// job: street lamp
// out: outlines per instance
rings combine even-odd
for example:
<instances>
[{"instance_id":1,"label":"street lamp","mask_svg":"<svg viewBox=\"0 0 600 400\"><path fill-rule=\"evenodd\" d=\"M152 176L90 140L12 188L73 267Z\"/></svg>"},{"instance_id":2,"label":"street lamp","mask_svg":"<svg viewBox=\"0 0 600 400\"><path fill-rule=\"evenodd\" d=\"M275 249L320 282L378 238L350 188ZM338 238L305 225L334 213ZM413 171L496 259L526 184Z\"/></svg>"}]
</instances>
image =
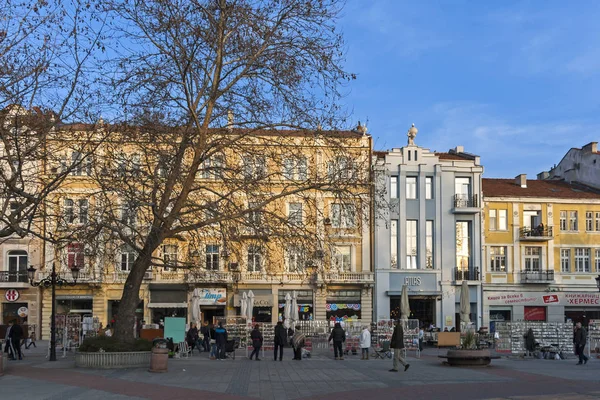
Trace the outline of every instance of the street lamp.
<instances>
[{"instance_id":1,"label":"street lamp","mask_svg":"<svg viewBox=\"0 0 600 400\"><path fill-rule=\"evenodd\" d=\"M600 292L600 275L599 275L595 278L597 286Z\"/></svg>"},{"instance_id":2,"label":"street lamp","mask_svg":"<svg viewBox=\"0 0 600 400\"><path fill-rule=\"evenodd\" d=\"M42 279L38 282L34 282L36 269L31 265L27 270L29 281L31 286L37 287L41 286L45 288L51 288L51 327L50 350L50 354L49 361L56 361L56 324L55 320L56 310L56 296L55 291L56 285L61 286L65 285L74 286L76 283L79 276L80 267L74 266L71 270L73 282L69 282L59 276L56 272L56 266L54 262L52 265L52 271L50 275Z\"/></svg>"}]
</instances>

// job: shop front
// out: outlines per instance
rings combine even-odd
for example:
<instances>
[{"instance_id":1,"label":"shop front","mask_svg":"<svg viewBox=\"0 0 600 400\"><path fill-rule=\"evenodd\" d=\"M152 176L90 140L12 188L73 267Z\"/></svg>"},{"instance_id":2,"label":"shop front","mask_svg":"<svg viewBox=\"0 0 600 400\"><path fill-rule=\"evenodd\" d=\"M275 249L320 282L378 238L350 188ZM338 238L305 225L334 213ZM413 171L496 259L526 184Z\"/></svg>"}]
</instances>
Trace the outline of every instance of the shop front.
<instances>
[{"instance_id":1,"label":"shop front","mask_svg":"<svg viewBox=\"0 0 600 400\"><path fill-rule=\"evenodd\" d=\"M326 300L326 317L328 321L337 322L352 321L361 319L361 290L332 290L328 292Z\"/></svg>"},{"instance_id":2,"label":"shop front","mask_svg":"<svg viewBox=\"0 0 600 400\"><path fill-rule=\"evenodd\" d=\"M272 323L273 317L273 311L274 299L272 290L268 289L251 289L254 296L253 318L253 322ZM240 304L244 292L249 293L250 289L240 289L239 292L234 295L234 306L236 311L236 315L241 315L241 308Z\"/></svg>"},{"instance_id":3,"label":"shop front","mask_svg":"<svg viewBox=\"0 0 600 400\"><path fill-rule=\"evenodd\" d=\"M37 307L37 290L33 288L9 288L5 289L0 289L0 313L0 337L4 338L4 335L8 326L9 322L14 321L21 325L26 326L30 333L40 334L36 329L38 324Z\"/></svg>"},{"instance_id":4,"label":"shop front","mask_svg":"<svg viewBox=\"0 0 600 400\"><path fill-rule=\"evenodd\" d=\"M314 320L314 305L313 290L295 290L298 307L298 314L300 320ZM286 299L286 294L290 293L290 297L293 296L294 290L279 290L278 299L278 320L282 320L284 316Z\"/></svg>"},{"instance_id":5,"label":"shop front","mask_svg":"<svg viewBox=\"0 0 600 400\"><path fill-rule=\"evenodd\" d=\"M437 325L441 323L441 317L438 300L441 298L441 293L438 288L437 273L413 272L415 273L390 273L390 290L386 292L389 299L389 319L396 319L401 317L401 296L402 288L405 284L408 291L409 305L411 313L409 318L414 319L418 319L421 325L428 326L431 324Z\"/></svg>"},{"instance_id":6,"label":"shop front","mask_svg":"<svg viewBox=\"0 0 600 400\"><path fill-rule=\"evenodd\" d=\"M188 292L187 285L181 284L149 284L150 298L150 302L147 307L151 310L151 320L153 324L164 325L164 318L169 317L178 317L187 319L188 315Z\"/></svg>"},{"instance_id":7,"label":"shop front","mask_svg":"<svg viewBox=\"0 0 600 400\"><path fill-rule=\"evenodd\" d=\"M212 288L195 288L191 294L191 305L189 311L191 320L194 318L194 312L193 307L198 307L198 313L199 319L202 323L206 322L213 323L218 319L225 317L225 312L227 301L227 292L226 288L210 287Z\"/></svg>"},{"instance_id":8,"label":"shop front","mask_svg":"<svg viewBox=\"0 0 600 400\"><path fill-rule=\"evenodd\" d=\"M516 321L557 322L580 322L585 325L591 320L600 319L600 293L596 292L526 292L504 291L486 291L484 298L484 309L487 309L487 318L490 324L493 322Z\"/></svg>"}]
</instances>

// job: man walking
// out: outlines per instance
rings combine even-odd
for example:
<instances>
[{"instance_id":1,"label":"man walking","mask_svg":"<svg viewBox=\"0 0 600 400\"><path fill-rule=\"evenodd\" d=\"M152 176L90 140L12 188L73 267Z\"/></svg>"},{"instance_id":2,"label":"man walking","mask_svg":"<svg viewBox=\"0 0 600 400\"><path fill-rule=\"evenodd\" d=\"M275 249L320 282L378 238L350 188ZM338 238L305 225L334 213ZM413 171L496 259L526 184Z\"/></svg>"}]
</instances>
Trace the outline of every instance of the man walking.
<instances>
[{"instance_id":1,"label":"man walking","mask_svg":"<svg viewBox=\"0 0 600 400\"><path fill-rule=\"evenodd\" d=\"M283 353L283 349L287 341L287 331L283 325L283 321L278 321L274 329L274 361L277 361L277 353L279 348L279 361L282 361Z\"/></svg>"},{"instance_id":2,"label":"man walking","mask_svg":"<svg viewBox=\"0 0 600 400\"><path fill-rule=\"evenodd\" d=\"M21 346L21 342L23 337L23 330L21 326L14 320L9 323L11 327L8 336L13 359L16 359L17 355L19 360L22 360Z\"/></svg>"},{"instance_id":3,"label":"man walking","mask_svg":"<svg viewBox=\"0 0 600 400\"><path fill-rule=\"evenodd\" d=\"M575 331L574 340L576 348L576 353L579 357L579 361L577 365L587 364L588 360L588 356L585 356L584 351L587 339L587 332L580 322L577 322Z\"/></svg>"},{"instance_id":4,"label":"man walking","mask_svg":"<svg viewBox=\"0 0 600 400\"><path fill-rule=\"evenodd\" d=\"M209 352L210 350L210 334L208 321L205 321L202 327L201 328L200 332L202 336L202 346L205 352Z\"/></svg>"},{"instance_id":5,"label":"man walking","mask_svg":"<svg viewBox=\"0 0 600 400\"><path fill-rule=\"evenodd\" d=\"M345 342L346 338L345 332L342 327L340 323L336 323L329 337L328 341L330 342L333 340L335 360L344 360L343 355L343 343Z\"/></svg>"},{"instance_id":6,"label":"man walking","mask_svg":"<svg viewBox=\"0 0 600 400\"><path fill-rule=\"evenodd\" d=\"M226 344L228 337L227 330L223 327L223 322L218 322L218 326L215 330L215 335L217 350L216 356L219 361L225 359L225 352Z\"/></svg>"},{"instance_id":7,"label":"man walking","mask_svg":"<svg viewBox=\"0 0 600 400\"><path fill-rule=\"evenodd\" d=\"M394 349L393 368L388 371L393 372L398 372L398 363L401 363L404 367L404 371L407 371L410 366L404 359L401 355L404 348L404 344L403 329L401 321L397 320L393 333L390 345L390 347Z\"/></svg>"}]
</instances>

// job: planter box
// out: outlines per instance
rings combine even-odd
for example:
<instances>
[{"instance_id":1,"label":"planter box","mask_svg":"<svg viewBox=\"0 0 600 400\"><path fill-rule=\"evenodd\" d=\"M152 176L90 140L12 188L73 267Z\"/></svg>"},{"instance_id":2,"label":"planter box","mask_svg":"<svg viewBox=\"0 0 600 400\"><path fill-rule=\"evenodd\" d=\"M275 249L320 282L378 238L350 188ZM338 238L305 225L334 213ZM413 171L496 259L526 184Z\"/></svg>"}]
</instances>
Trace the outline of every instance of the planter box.
<instances>
[{"instance_id":1,"label":"planter box","mask_svg":"<svg viewBox=\"0 0 600 400\"><path fill-rule=\"evenodd\" d=\"M463 350L459 349L457 350L449 350L446 356L442 357L447 359L448 364L452 366L486 366L490 364L492 358L498 358L496 357L492 357L489 350L484 349L480 350Z\"/></svg>"},{"instance_id":2,"label":"planter box","mask_svg":"<svg viewBox=\"0 0 600 400\"><path fill-rule=\"evenodd\" d=\"M145 352L106 352L102 353L98 352L77 352L75 356L75 362L77 367L86 368L112 369L125 368L146 368L150 367L151 351Z\"/></svg>"}]
</instances>

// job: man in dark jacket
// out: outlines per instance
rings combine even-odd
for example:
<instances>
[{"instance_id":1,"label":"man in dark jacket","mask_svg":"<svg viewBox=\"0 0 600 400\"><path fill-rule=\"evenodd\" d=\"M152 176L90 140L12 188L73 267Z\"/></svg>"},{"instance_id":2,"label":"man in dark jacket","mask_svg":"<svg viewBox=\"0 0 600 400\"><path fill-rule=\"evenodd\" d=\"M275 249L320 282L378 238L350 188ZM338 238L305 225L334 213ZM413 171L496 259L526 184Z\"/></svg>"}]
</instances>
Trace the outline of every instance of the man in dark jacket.
<instances>
[{"instance_id":1,"label":"man in dark jacket","mask_svg":"<svg viewBox=\"0 0 600 400\"><path fill-rule=\"evenodd\" d=\"M215 330L215 336L217 349L217 353L216 357L220 360L225 359L225 351L227 339L227 330L223 327L223 323L219 322L218 326Z\"/></svg>"},{"instance_id":2,"label":"man in dark jacket","mask_svg":"<svg viewBox=\"0 0 600 400\"><path fill-rule=\"evenodd\" d=\"M200 334L202 335L202 343L204 351L208 352L210 349L210 337L209 326L208 321L205 321L203 326L202 326L200 330Z\"/></svg>"},{"instance_id":3,"label":"man in dark jacket","mask_svg":"<svg viewBox=\"0 0 600 400\"><path fill-rule=\"evenodd\" d=\"M251 338L252 342L253 350L249 358L252 360L254 356L255 354L256 356L256 361L260 361L259 354L261 348L263 343L263 336L261 332L260 331L258 323L254 328L251 333Z\"/></svg>"},{"instance_id":4,"label":"man in dark jacket","mask_svg":"<svg viewBox=\"0 0 600 400\"><path fill-rule=\"evenodd\" d=\"M17 355L19 360L22 360L21 346L21 342L23 337L23 330L21 326L14 320L9 323L10 327L10 331L8 337L10 343L10 347L12 354L12 359L16 359Z\"/></svg>"},{"instance_id":5,"label":"man in dark jacket","mask_svg":"<svg viewBox=\"0 0 600 400\"><path fill-rule=\"evenodd\" d=\"M198 330L195 323L192 323L191 327L188 331L186 336L186 340L191 349L192 354L194 349L197 346L200 353L202 350L199 344L199 337Z\"/></svg>"},{"instance_id":6,"label":"man in dark jacket","mask_svg":"<svg viewBox=\"0 0 600 400\"><path fill-rule=\"evenodd\" d=\"M278 321L274 329L274 361L277 361L277 353L279 348L279 361L282 361L283 353L283 349L286 344L287 340L287 331L283 325L283 321Z\"/></svg>"},{"instance_id":7,"label":"man in dark jacket","mask_svg":"<svg viewBox=\"0 0 600 400\"><path fill-rule=\"evenodd\" d=\"M574 337L574 341L576 349L576 353L579 357L579 361L576 365L587 364L588 358L584 353L585 348L587 340L587 332L580 322L577 322Z\"/></svg>"},{"instance_id":8,"label":"man in dark jacket","mask_svg":"<svg viewBox=\"0 0 600 400\"><path fill-rule=\"evenodd\" d=\"M346 339L345 331L342 328L340 323L336 323L329 337L328 341L330 342L333 340L335 360L344 360L343 355L343 350L342 346Z\"/></svg>"},{"instance_id":9,"label":"man in dark jacket","mask_svg":"<svg viewBox=\"0 0 600 400\"><path fill-rule=\"evenodd\" d=\"M388 371L393 372L398 372L398 363L401 363L404 367L404 372L409 368L410 364L406 363L406 362L402 356L402 349L404 349L404 342L403 329L401 321L397 319L396 323L391 340L390 346L393 350L394 348L393 368Z\"/></svg>"}]
</instances>

